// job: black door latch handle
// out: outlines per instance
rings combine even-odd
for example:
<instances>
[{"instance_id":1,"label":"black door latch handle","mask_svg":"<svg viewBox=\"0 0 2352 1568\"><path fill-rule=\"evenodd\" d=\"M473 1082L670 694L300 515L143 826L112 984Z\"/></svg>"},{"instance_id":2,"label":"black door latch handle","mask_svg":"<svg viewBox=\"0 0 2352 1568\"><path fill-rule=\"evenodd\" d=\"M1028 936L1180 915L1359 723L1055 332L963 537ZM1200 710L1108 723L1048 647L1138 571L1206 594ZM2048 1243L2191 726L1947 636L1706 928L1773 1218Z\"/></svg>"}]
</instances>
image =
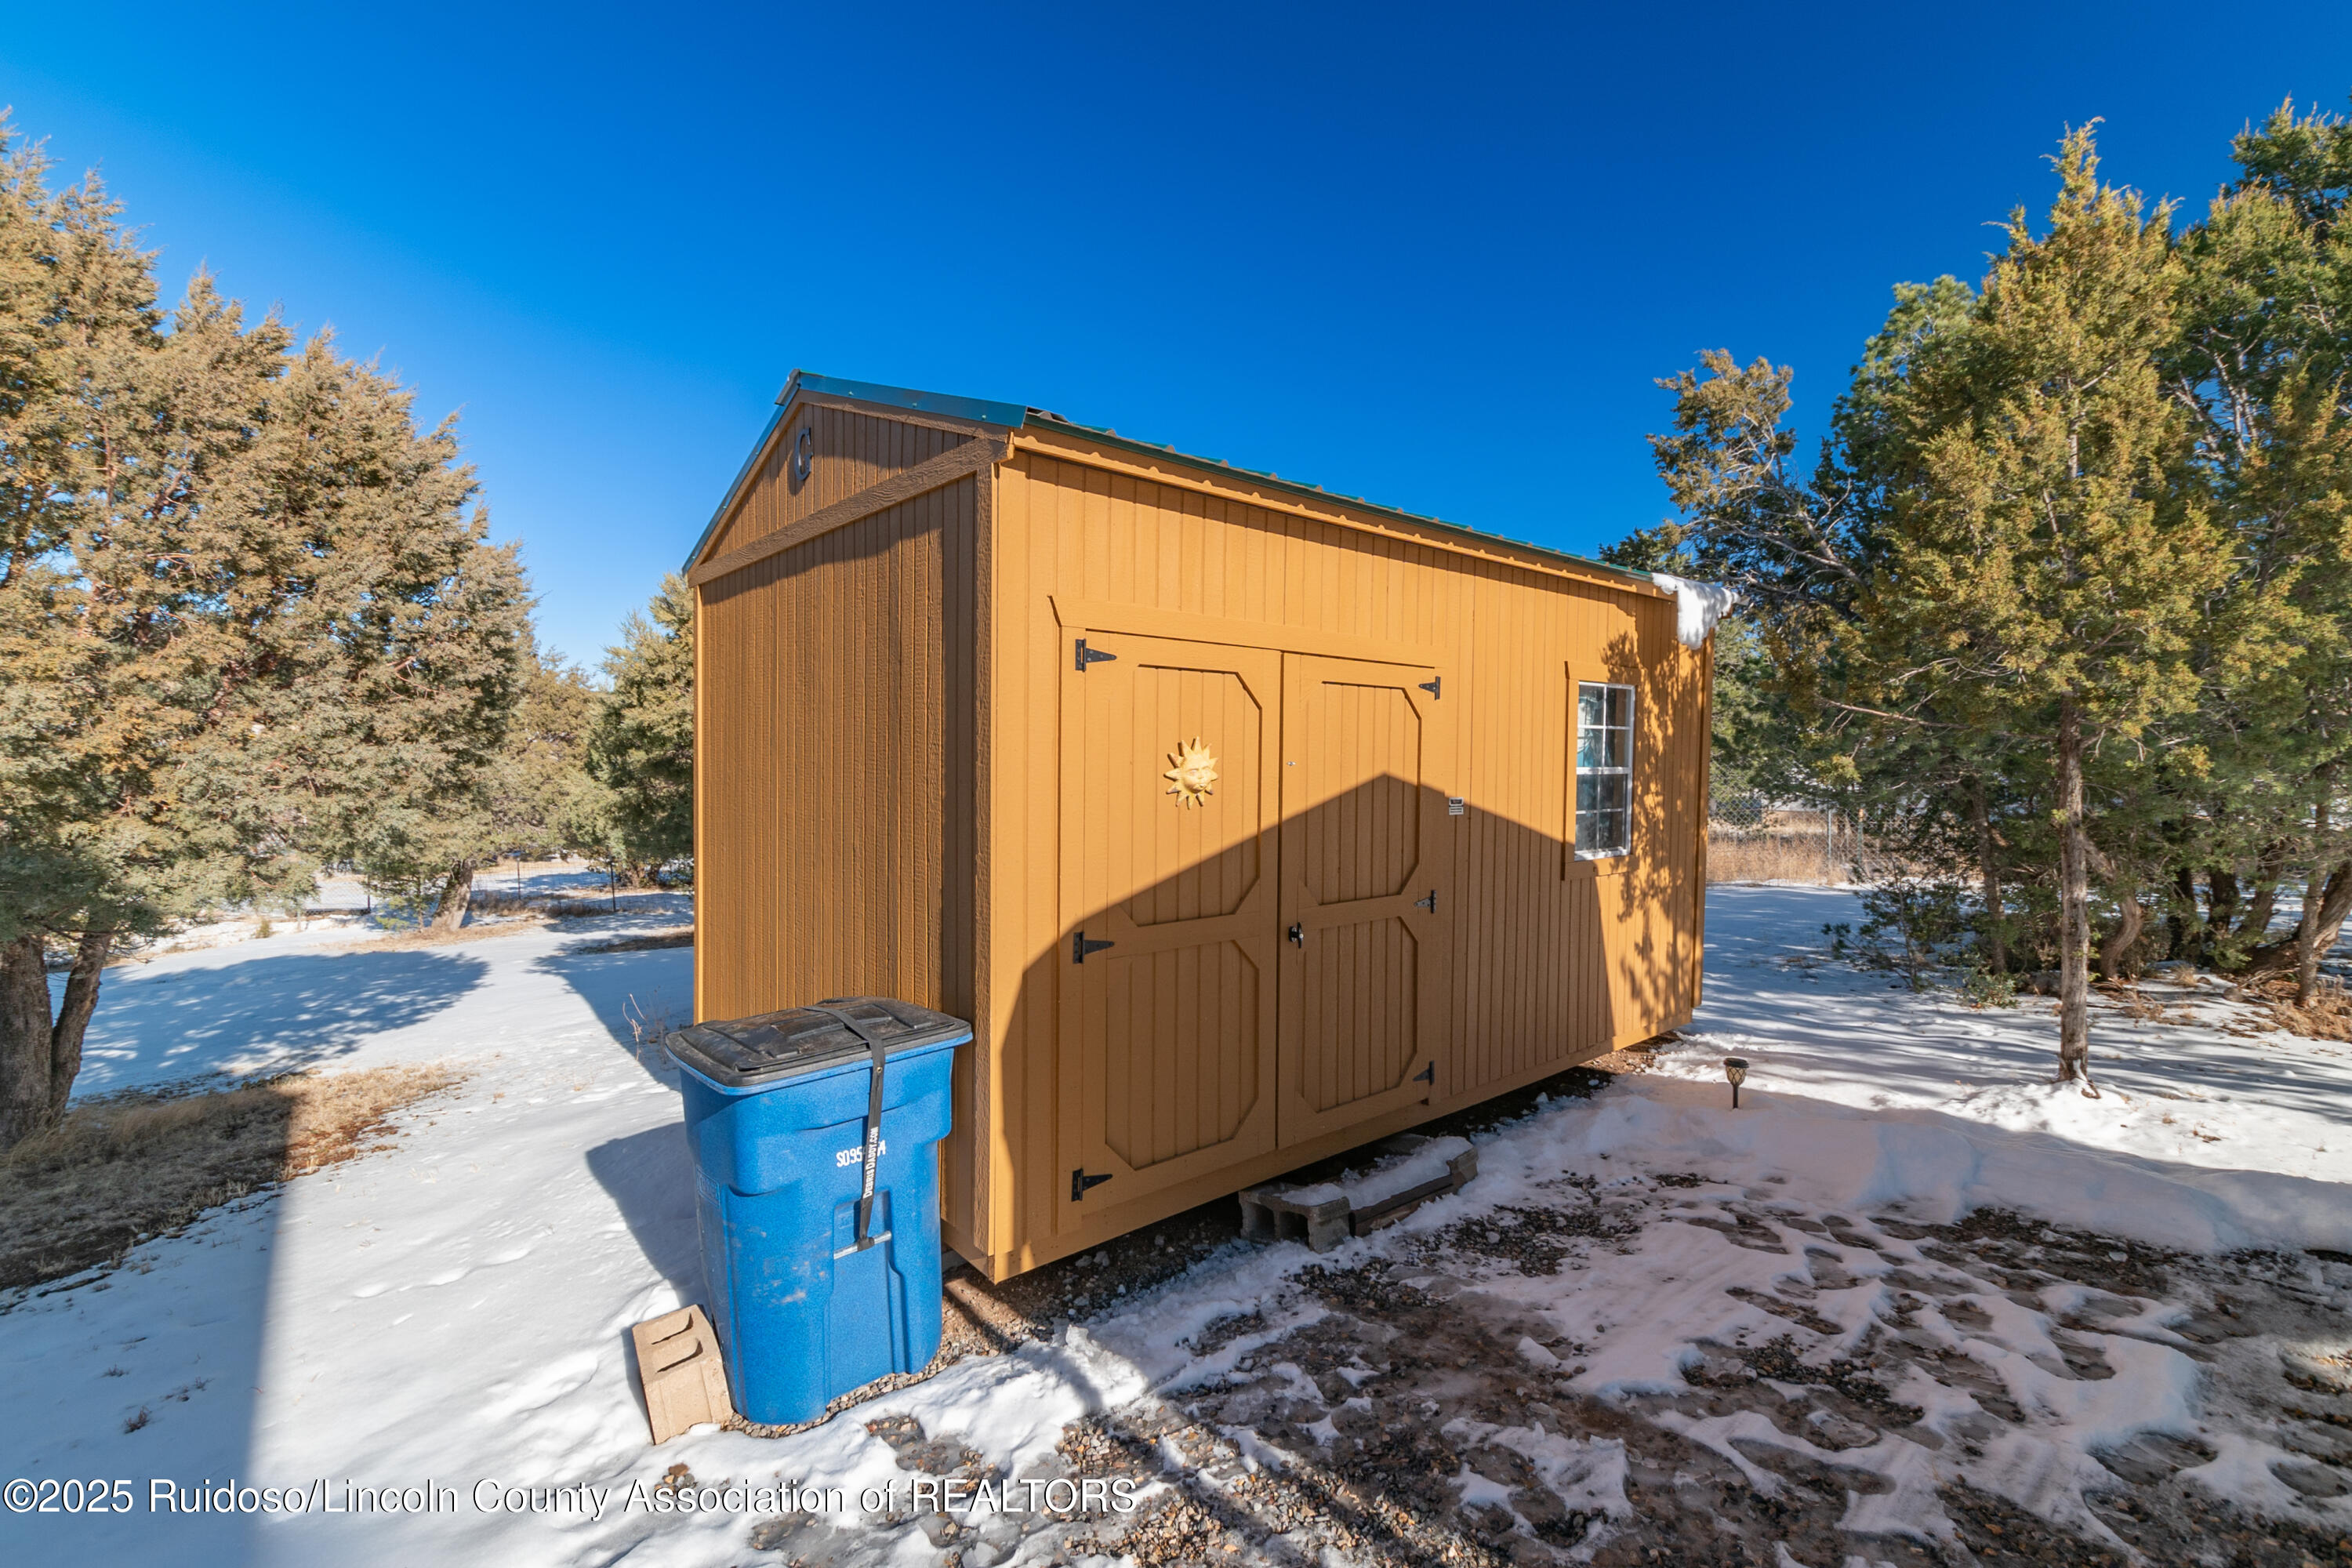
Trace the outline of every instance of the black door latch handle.
<instances>
[{"instance_id":1,"label":"black door latch handle","mask_svg":"<svg viewBox=\"0 0 2352 1568\"><path fill-rule=\"evenodd\" d=\"M1304 931L1302 923L1295 922L1288 928L1287 939L1290 942L1304 949Z\"/></svg>"}]
</instances>

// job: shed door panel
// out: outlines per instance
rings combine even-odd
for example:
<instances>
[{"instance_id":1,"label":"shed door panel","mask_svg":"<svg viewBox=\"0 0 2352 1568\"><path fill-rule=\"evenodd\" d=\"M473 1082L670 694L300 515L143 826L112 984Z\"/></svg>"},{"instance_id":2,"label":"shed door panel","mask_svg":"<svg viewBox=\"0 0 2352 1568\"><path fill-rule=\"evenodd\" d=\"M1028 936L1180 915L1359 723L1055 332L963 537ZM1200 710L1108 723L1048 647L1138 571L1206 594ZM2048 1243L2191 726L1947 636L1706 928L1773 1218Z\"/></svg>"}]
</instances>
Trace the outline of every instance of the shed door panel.
<instances>
[{"instance_id":1,"label":"shed door panel","mask_svg":"<svg viewBox=\"0 0 2352 1568\"><path fill-rule=\"evenodd\" d=\"M1062 1181L1055 1196L1062 1229L1095 1212L1274 1147L1276 1116L1277 757L1280 656L1267 651L1118 635L1070 633L1062 682L1062 898L1065 924L1060 1050ZM1076 640L1082 634L1096 656L1078 667Z\"/></svg>"},{"instance_id":2,"label":"shed door panel","mask_svg":"<svg viewBox=\"0 0 2352 1568\"><path fill-rule=\"evenodd\" d=\"M1291 654L1286 658L1283 737L1282 948L1280 1140L1290 1145L1433 1096L1444 1016L1446 959L1438 931L1452 912L1444 782L1450 774L1450 712L1428 687L1441 684L1435 669Z\"/></svg>"}]
</instances>

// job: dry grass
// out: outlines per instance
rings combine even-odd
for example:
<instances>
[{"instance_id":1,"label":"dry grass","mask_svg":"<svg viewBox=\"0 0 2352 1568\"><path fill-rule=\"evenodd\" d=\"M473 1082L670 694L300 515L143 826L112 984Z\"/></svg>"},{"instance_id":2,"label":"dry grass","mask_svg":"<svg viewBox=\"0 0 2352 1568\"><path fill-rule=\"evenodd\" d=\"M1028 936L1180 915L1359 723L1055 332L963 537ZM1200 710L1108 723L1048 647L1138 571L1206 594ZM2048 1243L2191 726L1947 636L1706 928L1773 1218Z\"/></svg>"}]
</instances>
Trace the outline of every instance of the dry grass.
<instances>
[{"instance_id":1,"label":"dry grass","mask_svg":"<svg viewBox=\"0 0 2352 1568\"><path fill-rule=\"evenodd\" d=\"M2200 1026L2203 1021L2188 1002L2173 1003L2168 1012L2168 1004L2161 998L2150 996L2136 984L2099 982L2093 986L2095 994L2111 1003L2124 1016L2136 1023L2189 1026Z\"/></svg>"},{"instance_id":2,"label":"dry grass","mask_svg":"<svg viewBox=\"0 0 2352 1568\"><path fill-rule=\"evenodd\" d=\"M551 900L540 907L551 919L598 918L620 912L614 902L604 897Z\"/></svg>"},{"instance_id":3,"label":"dry grass","mask_svg":"<svg viewBox=\"0 0 2352 1568\"><path fill-rule=\"evenodd\" d=\"M472 913L517 914L558 919L585 918L609 915L626 906L635 895L617 901L611 893L541 893L477 889L468 903Z\"/></svg>"},{"instance_id":4,"label":"dry grass","mask_svg":"<svg viewBox=\"0 0 2352 1568\"><path fill-rule=\"evenodd\" d=\"M1832 868L1821 836L1731 832L1710 830L1707 851L1707 877L1710 883L1782 881L1822 884L1843 880L1850 873L1844 867Z\"/></svg>"},{"instance_id":5,"label":"dry grass","mask_svg":"<svg viewBox=\"0 0 2352 1568\"><path fill-rule=\"evenodd\" d=\"M2293 1034L2313 1039L2352 1042L2352 996L2340 980L2324 974L2317 982L2308 1006L2298 1006L2294 1001L2294 981L2284 976L2268 976L2243 984L2248 998L2266 1002L2278 1026Z\"/></svg>"},{"instance_id":6,"label":"dry grass","mask_svg":"<svg viewBox=\"0 0 2352 1568\"><path fill-rule=\"evenodd\" d=\"M451 931L442 931L427 926L410 931L366 938L345 943L334 944L337 951L376 951L414 949L473 942L543 928L547 922L541 919L522 917L488 924L468 925Z\"/></svg>"},{"instance_id":7,"label":"dry grass","mask_svg":"<svg viewBox=\"0 0 2352 1568\"><path fill-rule=\"evenodd\" d=\"M570 950L573 954L634 952L691 947L694 941L694 928L689 925L603 942L580 945Z\"/></svg>"},{"instance_id":8,"label":"dry grass","mask_svg":"<svg viewBox=\"0 0 2352 1568\"><path fill-rule=\"evenodd\" d=\"M290 1179L386 1146L394 1135L388 1119L407 1106L463 1081L462 1070L431 1063L341 1072L292 1074L261 1083L212 1093L124 1095L72 1109L57 1129L19 1144L0 1160L0 1289L59 1278L119 1258L138 1241L183 1227L206 1210L278 1181Z\"/></svg>"},{"instance_id":9,"label":"dry grass","mask_svg":"<svg viewBox=\"0 0 2352 1568\"><path fill-rule=\"evenodd\" d=\"M563 919L608 915L616 911L614 901L608 895L597 894L583 896L571 894L518 893L510 890L485 891L477 889L469 902L469 910L476 915L488 913Z\"/></svg>"}]
</instances>

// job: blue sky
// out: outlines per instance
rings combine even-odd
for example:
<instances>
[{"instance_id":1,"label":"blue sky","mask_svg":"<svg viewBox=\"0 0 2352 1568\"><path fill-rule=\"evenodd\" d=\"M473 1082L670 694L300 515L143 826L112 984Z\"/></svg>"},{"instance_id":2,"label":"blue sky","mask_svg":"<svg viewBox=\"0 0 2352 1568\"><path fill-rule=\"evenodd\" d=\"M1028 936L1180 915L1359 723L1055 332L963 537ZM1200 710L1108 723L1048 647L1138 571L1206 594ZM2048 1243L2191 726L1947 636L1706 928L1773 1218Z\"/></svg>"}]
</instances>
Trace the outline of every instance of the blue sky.
<instances>
[{"instance_id":1,"label":"blue sky","mask_svg":"<svg viewBox=\"0 0 2352 1568\"><path fill-rule=\"evenodd\" d=\"M2229 173L2228 136L2288 95L2337 110L2352 87L2352 6L2281 2L2240 24L2189 5L1413 7L427 6L147 6L84 3L16 12L0 36L0 98L69 172L95 163L156 247L170 287L208 263L230 289L398 370L429 416L456 408L501 536L521 539L551 647L591 661L698 532L792 368L1040 405L1132 435L1563 548L1589 551L1663 513L1643 437L1667 417L1654 382L1716 345L1793 364L1808 437L1899 279L1980 275L1999 217L2050 198L2049 154L2066 124L2099 116L2109 176L2201 205Z\"/></svg>"}]
</instances>

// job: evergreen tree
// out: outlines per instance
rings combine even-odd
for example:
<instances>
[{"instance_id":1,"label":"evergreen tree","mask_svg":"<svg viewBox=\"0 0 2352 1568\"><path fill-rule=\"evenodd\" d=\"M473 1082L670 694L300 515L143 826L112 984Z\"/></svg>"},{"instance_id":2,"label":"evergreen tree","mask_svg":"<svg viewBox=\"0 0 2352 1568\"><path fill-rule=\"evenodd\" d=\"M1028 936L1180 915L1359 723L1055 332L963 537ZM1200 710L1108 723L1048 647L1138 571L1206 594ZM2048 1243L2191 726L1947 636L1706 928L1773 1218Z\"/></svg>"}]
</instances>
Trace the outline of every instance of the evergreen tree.
<instances>
[{"instance_id":1,"label":"evergreen tree","mask_svg":"<svg viewBox=\"0 0 2352 1568\"><path fill-rule=\"evenodd\" d=\"M608 650L604 669L611 685L588 750L590 771L608 793L613 858L650 875L693 854L693 595L682 577L667 575L645 614L633 613L624 626L622 644Z\"/></svg>"},{"instance_id":2,"label":"evergreen tree","mask_svg":"<svg viewBox=\"0 0 2352 1568\"><path fill-rule=\"evenodd\" d=\"M2084 791L2091 759L2123 760L2161 722L2189 711L2199 692L2189 657L2207 602L2230 577L2229 542L2180 479L2189 452L2187 419L2160 380L2156 360L2171 341L2179 277L2163 206L2147 213L2136 195L2101 184L2090 132L2070 133L2058 158L2062 191L2041 237L2016 212L1979 305L1951 349L1914 368L1896 395L1900 422L1917 433L1919 482L1895 491L1884 536L1885 558L1860 600L1851 640L1885 708L1897 712L1932 704L1942 720L2046 746L2053 768L2050 819L2057 837L2062 1079L2087 1078L2091 879L2110 863L2096 842L2103 805Z\"/></svg>"},{"instance_id":3,"label":"evergreen tree","mask_svg":"<svg viewBox=\"0 0 2352 1568\"><path fill-rule=\"evenodd\" d=\"M2241 594L2240 561L2174 365L2193 297L2193 265L2174 252L2165 212L2099 183L2091 136L2070 135L2058 159L2062 192L2041 237L2018 214L1981 296L1951 279L1897 289L1895 310L1866 348L1810 477L1794 468L1785 370L1715 353L1674 382L1676 429L1652 444L1681 516L1661 541L1744 591L1811 772L1903 821L1907 858L1968 868L1980 887L1980 951L1997 970L2013 940L2055 954L2062 975L2061 1076L2084 1075L2093 912L2101 897L2114 916L2098 945L2102 970L2120 973L2139 940L2148 889L2162 889L2183 852L2184 794L2211 787L2202 714L2223 708L2210 695L2277 676L2285 612ZM2306 415L2293 442L2303 478L2292 484L2305 559L2330 525L2318 426ZM2315 595L2308 564L2289 575ZM2274 700L2259 722L2284 721Z\"/></svg>"},{"instance_id":4,"label":"evergreen tree","mask_svg":"<svg viewBox=\"0 0 2352 1568\"><path fill-rule=\"evenodd\" d=\"M2185 237L2181 326L2164 369L2197 438L2195 474L2208 506L2231 534L2238 568L2228 593L2212 600L2202 646L2204 774L2179 790L2175 924L2200 954L2256 970L2293 968L2307 1001L2320 952L2332 944L2352 904L2352 864L2337 800L2352 741L2352 429L2345 399L2352 348L2352 241L2337 224L2352 175L2352 138L2339 116L2296 116L2289 103L2236 142L2242 178ZM2301 883L2305 916L2291 935L2265 942L2278 889L2289 879ZM2202 861L2208 904L2200 920L2195 866Z\"/></svg>"},{"instance_id":5,"label":"evergreen tree","mask_svg":"<svg viewBox=\"0 0 2352 1568\"><path fill-rule=\"evenodd\" d=\"M542 654L532 638L524 643L520 694L503 758L495 773L492 808L499 844L520 850L597 853L609 840L610 801L587 767L589 748L606 700L583 670L561 658Z\"/></svg>"},{"instance_id":6,"label":"evergreen tree","mask_svg":"<svg viewBox=\"0 0 2352 1568\"><path fill-rule=\"evenodd\" d=\"M152 931L213 900L299 897L320 859L348 856L389 815L425 823L469 792L503 740L528 599L511 551L490 546L449 426L417 433L404 393L381 374L340 358L323 335L297 351L274 316L251 324L200 275L168 320L156 305L150 268L94 180L52 195L37 153L0 144L0 354L14 356L0 400L0 1148L55 1121L68 1097L107 956L121 937ZM71 954L63 1003L52 1011L45 967L53 946Z\"/></svg>"},{"instance_id":7,"label":"evergreen tree","mask_svg":"<svg viewBox=\"0 0 2352 1568\"><path fill-rule=\"evenodd\" d=\"M1711 738L1710 791L1717 797L1758 792L1790 796L1806 789L1790 766L1796 754L1791 720L1773 688L1773 668L1754 620L1736 608L1715 626L1710 703ZM1598 552L1602 562L1633 570L1696 577L1702 571L1688 542L1690 531L1672 521L1638 531Z\"/></svg>"}]
</instances>

